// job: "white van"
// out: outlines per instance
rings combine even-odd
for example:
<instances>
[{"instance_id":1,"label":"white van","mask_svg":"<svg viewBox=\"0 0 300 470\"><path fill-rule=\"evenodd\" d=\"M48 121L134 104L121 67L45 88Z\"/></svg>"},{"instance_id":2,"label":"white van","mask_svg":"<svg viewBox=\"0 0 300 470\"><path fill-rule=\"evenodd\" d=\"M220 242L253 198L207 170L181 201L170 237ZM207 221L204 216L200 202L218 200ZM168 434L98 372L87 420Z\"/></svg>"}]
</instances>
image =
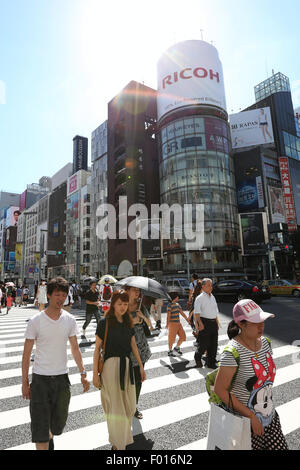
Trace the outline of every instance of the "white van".
<instances>
[{"instance_id":1,"label":"white van","mask_svg":"<svg viewBox=\"0 0 300 470\"><path fill-rule=\"evenodd\" d=\"M166 288L167 292L178 292L179 297L188 297L189 295L189 283L187 279L185 278L166 278L162 283L165 288Z\"/></svg>"}]
</instances>

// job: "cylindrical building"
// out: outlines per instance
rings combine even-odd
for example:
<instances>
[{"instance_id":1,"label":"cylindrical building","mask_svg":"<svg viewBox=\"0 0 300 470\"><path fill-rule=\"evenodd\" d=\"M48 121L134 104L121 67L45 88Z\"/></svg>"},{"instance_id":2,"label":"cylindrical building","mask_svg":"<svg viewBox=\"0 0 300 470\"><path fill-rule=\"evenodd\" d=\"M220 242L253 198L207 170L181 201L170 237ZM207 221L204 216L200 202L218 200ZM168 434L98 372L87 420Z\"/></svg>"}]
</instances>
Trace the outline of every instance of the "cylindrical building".
<instances>
[{"instance_id":1,"label":"cylindrical building","mask_svg":"<svg viewBox=\"0 0 300 470\"><path fill-rule=\"evenodd\" d=\"M174 274L188 266L191 272L196 271L200 274L223 278L225 272L235 272L239 267L239 234L233 161L230 154L231 148L230 132L226 107L222 65L215 47L203 41L197 40L183 41L171 47L164 53L158 63L158 123L161 203L166 203L170 206L175 203L184 204L204 204L204 227L205 231L204 246L200 250L186 251L185 239L178 240L173 238L164 241L164 273Z\"/></svg>"}]
</instances>

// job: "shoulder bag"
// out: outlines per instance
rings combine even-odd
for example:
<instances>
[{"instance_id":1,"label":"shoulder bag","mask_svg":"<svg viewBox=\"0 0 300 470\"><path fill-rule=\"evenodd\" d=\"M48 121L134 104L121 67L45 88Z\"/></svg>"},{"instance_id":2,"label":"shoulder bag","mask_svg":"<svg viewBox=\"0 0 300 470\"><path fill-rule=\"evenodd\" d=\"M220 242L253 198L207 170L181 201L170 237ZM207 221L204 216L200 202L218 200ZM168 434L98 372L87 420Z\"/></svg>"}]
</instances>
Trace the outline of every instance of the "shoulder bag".
<instances>
[{"instance_id":1,"label":"shoulder bag","mask_svg":"<svg viewBox=\"0 0 300 470\"><path fill-rule=\"evenodd\" d=\"M98 371L99 375L101 375L103 370L104 362L105 351L107 338L108 328L108 319L106 319L105 333L104 338L103 344L100 352L98 366Z\"/></svg>"}]
</instances>

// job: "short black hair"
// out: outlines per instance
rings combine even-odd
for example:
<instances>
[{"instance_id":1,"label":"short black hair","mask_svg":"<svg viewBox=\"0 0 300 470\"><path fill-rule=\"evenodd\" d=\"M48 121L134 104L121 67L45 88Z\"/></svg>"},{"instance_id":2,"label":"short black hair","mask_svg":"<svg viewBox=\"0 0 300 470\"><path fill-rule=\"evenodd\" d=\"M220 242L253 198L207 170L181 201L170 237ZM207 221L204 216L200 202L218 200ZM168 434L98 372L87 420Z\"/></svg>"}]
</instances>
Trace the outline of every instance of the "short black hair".
<instances>
[{"instance_id":1,"label":"short black hair","mask_svg":"<svg viewBox=\"0 0 300 470\"><path fill-rule=\"evenodd\" d=\"M168 293L172 301L177 297L179 297L179 293L177 292L170 292Z\"/></svg>"},{"instance_id":2,"label":"short black hair","mask_svg":"<svg viewBox=\"0 0 300 470\"><path fill-rule=\"evenodd\" d=\"M56 290L64 292L67 294L68 294L69 290L69 283L62 277L57 277L50 280L47 285L47 294L50 295Z\"/></svg>"}]
</instances>

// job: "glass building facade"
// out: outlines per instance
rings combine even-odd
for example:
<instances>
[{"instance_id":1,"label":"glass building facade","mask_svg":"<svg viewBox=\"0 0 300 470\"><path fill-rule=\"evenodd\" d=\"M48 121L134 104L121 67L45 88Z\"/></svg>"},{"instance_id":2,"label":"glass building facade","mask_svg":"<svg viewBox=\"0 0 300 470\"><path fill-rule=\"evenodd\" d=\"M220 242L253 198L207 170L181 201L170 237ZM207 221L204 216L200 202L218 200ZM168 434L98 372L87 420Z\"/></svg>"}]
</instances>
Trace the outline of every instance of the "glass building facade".
<instances>
[{"instance_id":1,"label":"glass building facade","mask_svg":"<svg viewBox=\"0 0 300 470\"><path fill-rule=\"evenodd\" d=\"M289 79L282 73L278 72L278 73L272 75L271 77L256 85L254 89L256 102L257 102L269 96L274 93L279 92L286 91L291 92Z\"/></svg>"},{"instance_id":2,"label":"glass building facade","mask_svg":"<svg viewBox=\"0 0 300 470\"><path fill-rule=\"evenodd\" d=\"M174 204L204 204L204 217L205 225L204 250L197 250L189 252L189 265L192 273L195 269L200 273L213 272L217 276L218 272L223 273L225 268L238 269L239 264L239 230L238 223L233 159L230 153L231 146L229 125L225 118L215 117L213 110L194 107L194 110L182 110L173 117L169 116L167 121L160 122L159 141L161 203ZM164 253L165 257L164 270L171 272L182 268L186 262L185 239L178 240L174 239L164 241Z\"/></svg>"}]
</instances>

